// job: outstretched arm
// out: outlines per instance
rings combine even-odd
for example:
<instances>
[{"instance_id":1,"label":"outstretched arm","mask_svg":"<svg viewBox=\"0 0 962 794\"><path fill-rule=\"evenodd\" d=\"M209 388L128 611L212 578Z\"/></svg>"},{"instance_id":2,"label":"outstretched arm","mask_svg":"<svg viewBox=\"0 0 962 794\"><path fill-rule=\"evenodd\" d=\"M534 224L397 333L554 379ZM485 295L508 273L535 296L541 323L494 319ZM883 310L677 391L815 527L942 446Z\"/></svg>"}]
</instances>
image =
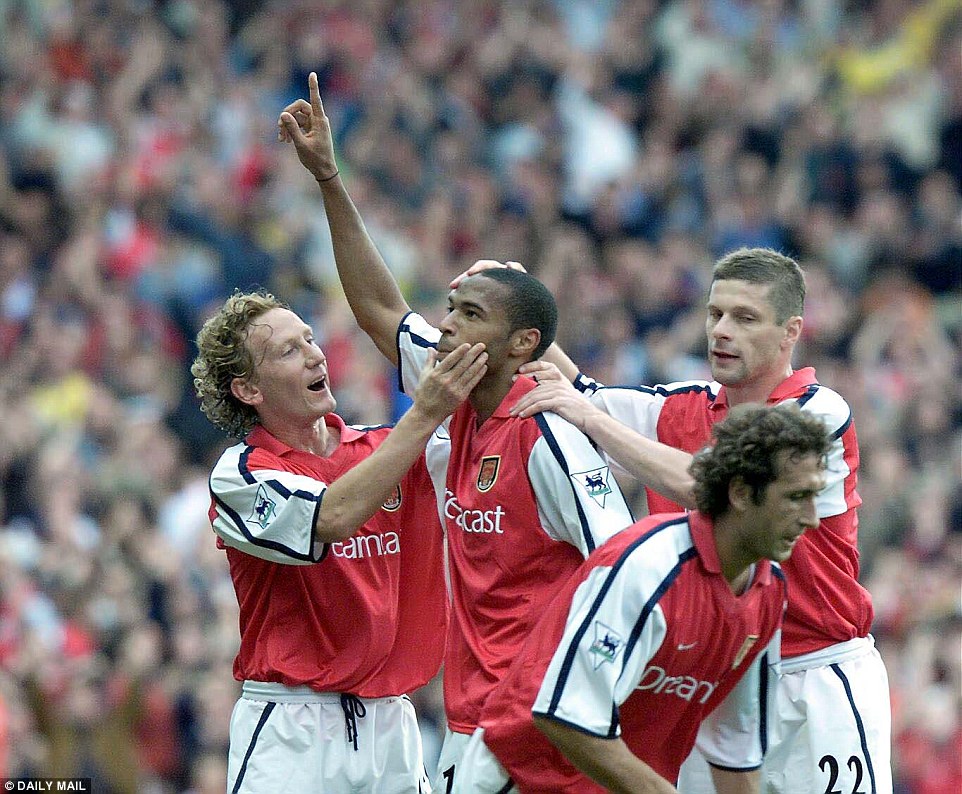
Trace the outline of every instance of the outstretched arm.
<instances>
[{"instance_id":1,"label":"outstretched arm","mask_svg":"<svg viewBox=\"0 0 962 794\"><path fill-rule=\"evenodd\" d=\"M557 368L546 362L539 361L526 363L521 369L522 374L536 378L538 387L526 393L510 410L511 414L525 418L542 411L551 411L560 415L587 435L613 460L644 485L686 507L694 508L693 480L688 470L692 458L690 454L644 436L606 413L577 391Z\"/></svg>"},{"instance_id":2,"label":"outstretched arm","mask_svg":"<svg viewBox=\"0 0 962 794\"><path fill-rule=\"evenodd\" d=\"M310 102L300 98L281 111L278 121L278 139L285 142L293 142L299 160L318 182L323 195L325 211L331 233L336 266L345 295L359 325L370 337L382 354L397 366L396 334L400 319L410 310L393 276L367 232L362 219L339 175L330 124L320 97L316 73L312 72L309 77Z\"/></svg>"}]
</instances>

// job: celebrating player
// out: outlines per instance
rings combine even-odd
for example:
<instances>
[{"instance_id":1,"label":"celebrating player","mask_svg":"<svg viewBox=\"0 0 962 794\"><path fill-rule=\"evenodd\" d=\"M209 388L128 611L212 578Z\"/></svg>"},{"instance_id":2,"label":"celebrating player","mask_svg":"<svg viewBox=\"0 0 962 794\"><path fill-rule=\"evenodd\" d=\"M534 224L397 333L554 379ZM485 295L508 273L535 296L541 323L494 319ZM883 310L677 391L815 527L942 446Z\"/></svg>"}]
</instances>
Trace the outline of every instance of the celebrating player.
<instances>
[{"instance_id":1,"label":"celebrating player","mask_svg":"<svg viewBox=\"0 0 962 794\"><path fill-rule=\"evenodd\" d=\"M553 365L537 362L521 369L537 376L544 387L522 399L514 409L522 416L553 409L584 429L607 453L648 486L649 512L663 512L694 505L688 473L676 454L667 457L655 440L690 454L709 439L712 425L724 418L731 407L752 402L774 404L793 402L824 422L833 439L825 486L818 496L819 528L804 535L784 569L792 590L782 638L782 666L768 716L767 752L763 772L763 792L801 794L837 789L854 792L861 785L874 794L891 794L890 737L891 721L887 674L869 632L873 615L871 596L858 582L857 507L861 502L856 489L859 450L850 408L839 394L817 382L812 367L793 371L792 354L802 332L805 289L803 273L795 261L774 251L754 248L737 250L716 262L707 307L706 329L713 382L684 382L652 387L600 388L563 357L556 358L566 375L591 396L593 406L578 398ZM695 756L683 768L679 787L687 794L706 794L714 789L703 763Z\"/></svg>"},{"instance_id":2,"label":"celebrating player","mask_svg":"<svg viewBox=\"0 0 962 794\"><path fill-rule=\"evenodd\" d=\"M763 749L751 721L759 716L757 675L734 687L768 645L774 655L787 593L779 567L768 562L786 560L802 533L818 525L814 499L821 486L829 441L823 423L793 407L743 407L714 428L715 444L696 455L691 467L698 510L685 514L659 514L643 519L592 554L554 600L503 681L485 703L480 730L465 753L456 794L520 791L530 794L589 794L606 790L639 794L672 792L680 765L693 744L700 724L710 713L715 730L701 733L709 758L725 767L757 767ZM754 791L758 773L742 772L739 780L727 778L732 791Z\"/></svg>"},{"instance_id":3,"label":"celebrating player","mask_svg":"<svg viewBox=\"0 0 962 794\"><path fill-rule=\"evenodd\" d=\"M587 437L553 414L518 420L507 409L537 384L529 378L514 379L520 365L541 355L553 340L558 314L551 292L527 273L499 270L466 279L449 295L449 312L437 329L409 309L338 175L329 125L313 73L309 79L310 102L301 99L289 105L279 117L279 137L293 142L299 159L321 185L341 283L357 320L385 356L399 366L403 387L413 389L426 358L435 347L444 359L458 344L483 342L488 356L488 371L450 421L450 464L441 456L432 469L447 530L453 614L445 656L444 692L448 729L438 766L449 787L456 777L459 756L476 727L487 695L501 678L556 588L595 547L633 521L617 484ZM448 439L448 430L440 427L438 436Z\"/></svg>"},{"instance_id":4,"label":"celebrating player","mask_svg":"<svg viewBox=\"0 0 962 794\"><path fill-rule=\"evenodd\" d=\"M422 453L436 426L453 411L485 373L487 356L481 345L459 345L436 366L429 355L411 410L391 429L350 428L333 411L337 405L328 384L326 359L307 324L269 293L236 293L202 327L192 370L204 413L218 427L244 440L223 452L210 477L212 524L228 560L240 610L241 641L233 672L244 685L231 719L227 790L234 792L322 791L326 794L427 794L432 790L425 773L414 707L404 694L424 684L439 670L447 614L442 561L442 542L431 485Z\"/></svg>"}]
</instances>

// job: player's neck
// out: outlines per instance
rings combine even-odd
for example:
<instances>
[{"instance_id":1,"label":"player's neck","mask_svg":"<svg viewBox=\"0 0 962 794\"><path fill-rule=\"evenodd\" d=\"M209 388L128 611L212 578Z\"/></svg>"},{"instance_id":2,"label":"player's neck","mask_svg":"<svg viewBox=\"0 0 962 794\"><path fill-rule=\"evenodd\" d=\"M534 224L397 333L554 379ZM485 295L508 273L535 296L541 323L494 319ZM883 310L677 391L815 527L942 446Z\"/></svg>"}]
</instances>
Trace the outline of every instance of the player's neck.
<instances>
[{"instance_id":1,"label":"player's neck","mask_svg":"<svg viewBox=\"0 0 962 794\"><path fill-rule=\"evenodd\" d=\"M758 560L743 552L741 545L737 541L738 533L736 525L730 523L731 517L727 514L714 520L714 535L717 553L722 574L734 594L739 596L746 590L752 576L753 566Z\"/></svg>"},{"instance_id":2,"label":"player's neck","mask_svg":"<svg viewBox=\"0 0 962 794\"><path fill-rule=\"evenodd\" d=\"M340 434L336 428L328 426L326 420L322 417L310 425L294 427L289 426L276 429L267 428L276 438L294 449L309 452L324 458L330 456L338 445L340 440Z\"/></svg>"},{"instance_id":3,"label":"player's neck","mask_svg":"<svg viewBox=\"0 0 962 794\"><path fill-rule=\"evenodd\" d=\"M726 385L727 400L729 407L750 403L765 404L774 390L789 377L794 373L790 364L776 374L753 382L733 385Z\"/></svg>"},{"instance_id":4,"label":"player's neck","mask_svg":"<svg viewBox=\"0 0 962 794\"><path fill-rule=\"evenodd\" d=\"M477 416L477 422L479 426L492 415L507 395L513 384L510 373L500 377L495 374L489 374L477 385L471 393L469 400Z\"/></svg>"}]
</instances>

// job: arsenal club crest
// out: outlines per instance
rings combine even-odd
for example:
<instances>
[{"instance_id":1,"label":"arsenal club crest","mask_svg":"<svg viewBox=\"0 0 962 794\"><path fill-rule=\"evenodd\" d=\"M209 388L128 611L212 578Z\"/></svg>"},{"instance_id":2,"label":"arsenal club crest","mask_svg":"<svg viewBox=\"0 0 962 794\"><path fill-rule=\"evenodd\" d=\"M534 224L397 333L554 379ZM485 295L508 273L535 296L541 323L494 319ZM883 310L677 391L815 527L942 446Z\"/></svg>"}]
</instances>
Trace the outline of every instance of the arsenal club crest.
<instances>
[{"instance_id":1,"label":"arsenal club crest","mask_svg":"<svg viewBox=\"0 0 962 794\"><path fill-rule=\"evenodd\" d=\"M477 479L477 487L480 492L486 492L490 490L497 480L500 464L501 456L488 456L482 458Z\"/></svg>"},{"instance_id":2,"label":"arsenal club crest","mask_svg":"<svg viewBox=\"0 0 962 794\"><path fill-rule=\"evenodd\" d=\"M401 507L402 497L400 485L396 485L394 493L382 505L382 509L389 512L397 511Z\"/></svg>"}]
</instances>

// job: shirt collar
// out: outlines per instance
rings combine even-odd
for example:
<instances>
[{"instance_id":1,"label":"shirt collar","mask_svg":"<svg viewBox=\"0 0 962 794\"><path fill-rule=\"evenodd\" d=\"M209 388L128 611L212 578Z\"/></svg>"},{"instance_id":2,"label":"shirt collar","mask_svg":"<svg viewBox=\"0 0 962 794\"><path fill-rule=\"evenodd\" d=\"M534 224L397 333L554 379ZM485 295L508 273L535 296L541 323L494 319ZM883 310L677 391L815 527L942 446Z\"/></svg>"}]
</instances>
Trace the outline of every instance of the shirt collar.
<instances>
[{"instance_id":1,"label":"shirt collar","mask_svg":"<svg viewBox=\"0 0 962 794\"><path fill-rule=\"evenodd\" d=\"M710 517L698 511L692 511L689 515L689 526L695 547L704 567L711 573L720 574L721 568L714 536L714 524Z\"/></svg>"},{"instance_id":2,"label":"shirt collar","mask_svg":"<svg viewBox=\"0 0 962 794\"><path fill-rule=\"evenodd\" d=\"M795 371L775 387L767 399L766 404L771 405L780 403L792 397L801 396L807 387L817 382L814 368L807 367ZM721 386L714 401L710 407L713 411L729 409L726 386Z\"/></svg>"},{"instance_id":3,"label":"shirt collar","mask_svg":"<svg viewBox=\"0 0 962 794\"><path fill-rule=\"evenodd\" d=\"M512 385L508 392L501 402L495 410L492 416L501 419L515 418L510 413L510 409L522 396L536 387L537 383L531 378L527 376L519 376Z\"/></svg>"},{"instance_id":4,"label":"shirt collar","mask_svg":"<svg viewBox=\"0 0 962 794\"><path fill-rule=\"evenodd\" d=\"M297 451L274 436L258 423L245 439L246 444L262 448L278 456L282 456L293 451ZM340 443L345 443L353 441L361 437L363 432L346 425L342 418L330 412L323 417L325 423L330 429L339 432Z\"/></svg>"}]
</instances>

